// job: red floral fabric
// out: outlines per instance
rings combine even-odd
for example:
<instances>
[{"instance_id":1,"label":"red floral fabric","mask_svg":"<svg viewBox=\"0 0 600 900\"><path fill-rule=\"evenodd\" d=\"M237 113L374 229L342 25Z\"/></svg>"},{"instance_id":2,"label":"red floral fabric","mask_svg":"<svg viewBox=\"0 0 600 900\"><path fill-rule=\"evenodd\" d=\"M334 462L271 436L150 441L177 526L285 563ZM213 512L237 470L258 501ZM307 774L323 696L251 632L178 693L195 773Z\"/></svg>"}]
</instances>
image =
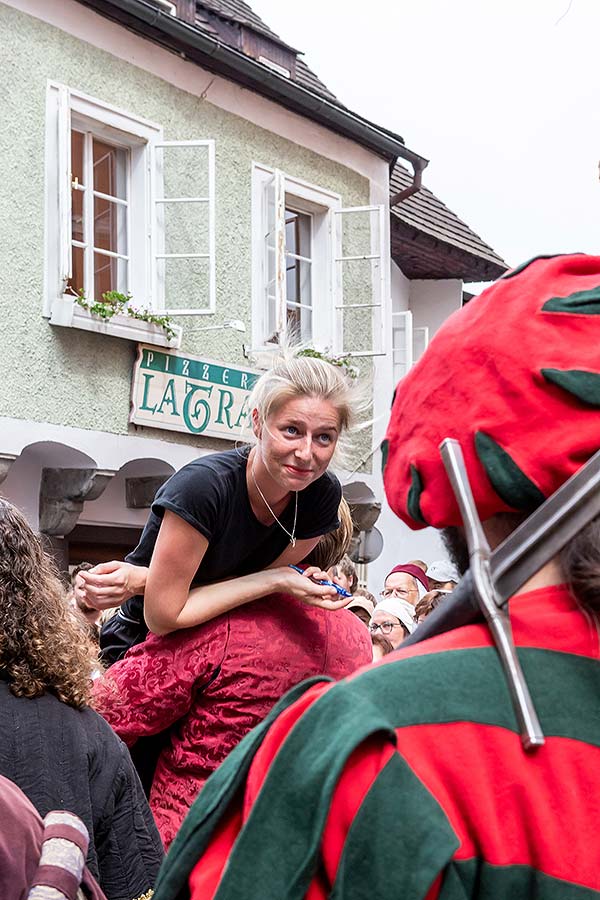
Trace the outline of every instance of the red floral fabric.
<instances>
[{"instance_id":1,"label":"red floral fabric","mask_svg":"<svg viewBox=\"0 0 600 900\"><path fill-rule=\"evenodd\" d=\"M239 608L204 625L162 637L150 635L145 642L132 648L123 660L113 665L94 687L94 705L129 747L139 738L170 729L167 746L160 754L150 795L150 804L164 843L167 848L204 782L245 734L258 724L286 691L305 678L321 674L341 679L372 659L370 636L362 621L346 609L330 612L304 605L290 597L274 595Z\"/></svg>"}]
</instances>

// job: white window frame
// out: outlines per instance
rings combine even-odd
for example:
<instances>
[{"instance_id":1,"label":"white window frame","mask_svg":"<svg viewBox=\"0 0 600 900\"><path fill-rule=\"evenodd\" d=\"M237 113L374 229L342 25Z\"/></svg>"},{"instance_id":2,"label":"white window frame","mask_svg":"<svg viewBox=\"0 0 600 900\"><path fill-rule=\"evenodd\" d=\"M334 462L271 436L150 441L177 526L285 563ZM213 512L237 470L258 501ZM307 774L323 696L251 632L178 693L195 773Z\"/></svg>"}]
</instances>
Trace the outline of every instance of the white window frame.
<instances>
[{"instance_id":1,"label":"white window frame","mask_svg":"<svg viewBox=\"0 0 600 900\"><path fill-rule=\"evenodd\" d=\"M392 346L391 350L393 381L395 387L400 379L408 373L414 364L414 348L413 313L409 310L401 311L392 312ZM403 321L405 325L404 332L404 347L397 346L394 339L395 333L394 327L396 323ZM398 375L397 368L401 365L405 365L405 370L402 375ZM404 362L397 362L397 355L404 353Z\"/></svg>"},{"instance_id":2,"label":"white window frame","mask_svg":"<svg viewBox=\"0 0 600 900\"><path fill-rule=\"evenodd\" d=\"M130 214L128 218L128 289L132 295L134 306L171 315L212 315L215 310L216 287L215 266L215 160L214 141L164 141L161 126L56 82L48 81L46 110L46 157L44 294L43 315L50 319L51 324L78 328L163 346L177 347L181 346L182 328L173 324L175 336L169 340L161 327L124 315L117 315L105 321L83 309L65 289L71 274L71 126L85 128L109 143L130 149L128 194ZM197 308L165 310L165 297L158 288L155 263L164 247L165 237L158 226L156 211L162 199L162 187L156 174L155 153L159 147L208 146L209 194L207 198L176 198L176 202L207 202L209 209L209 242L210 272L208 305ZM196 255L183 253L176 256L187 258Z\"/></svg>"},{"instance_id":3,"label":"white window frame","mask_svg":"<svg viewBox=\"0 0 600 900\"><path fill-rule=\"evenodd\" d=\"M73 299L63 292L71 275L71 130L73 126L89 130L109 143L130 149L130 160L128 176L128 192L130 199L129 225L133 217L137 227L128 229L129 277L130 291L141 306L153 307L148 280L150 268L150 228L148 203L149 153L150 144L162 136L162 127L60 84L49 81L47 95L46 188L46 240L44 314L52 320L68 318L68 305L73 305Z\"/></svg>"},{"instance_id":4,"label":"white window frame","mask_svg":"<svg viewBox=\"0 0 600 900\"><path fill-rule=\"evenodd\" d=\"M418 361L427 349L429 342L429 326L421 326L419 327L413 327L413 364Z\"/></svg>"},{"instance_id":5,"label":"white window frame","mask_svg":"<svg viewBox=\"0 0 600 900\"><path fill-rule=\"evenodd\" d=\"M127 253L120 253L114 250L103 250L95 246L95 197L100 196L94 187L94 165L92 157L92 141L97 135L90 129L87 120L71 115L71 131L81 129L83 138L83 167L90 180L84 187L83 210L84 223L88 223L88 243L75 242L71 236L71 248L76 244L84 251L84 290L87 297L94 296L94 254L98 253L108 259L114 257L127 260L127 277L123 292L128 293L133 277L138 284L139 279L131 272L132 264L139 265L138 254L131 252L131 217L136 204L131 202L132 182L132 170L131 147L117 139L110 139L110 146L127 151L127 162L125 168L125 199L113 197L110 202L126 209L126 243ZM72 251L66 259L66 266L72 267ZM68 223L67 227L72 229L72 221L67 208ZM90 221L93 227L89 227Z\"/></svg>"},{"instance_id":6,"label":"white window frame","mask_svg":"<svg viewBox=\"0 0 600 900\"><path fill-rule=\"evenodd\" d=\"M311 345L321 351L336 352L335 337L333 259L333 213L342 206L341 195L283 173L271 167L254 162L252 168L252 350L256 352L271 351L277 346L267 342L267 312L265 289L267 275L264 233L266 217L264 208L265 184L274 177L279 180L278 201L283 210L287 207L312 216L311 277L312 321L312 332ZM278 331L285 332L286 312L285 271L285 243L280 248L282 258L278 263L279 298L276 318Z\"/></svg>"},{"instance_id":7,"label":"white window frame","mask_svg":"<svg viewBox=\"0 0 600 900\"><path fill-rule=\"evenodd\" d=\"M290 212L309 219L310 237L309 257L303 256L297 253L292 253L285 244L284 256L285 262L286 319L290 307L300 310L300 319L302 316L302 310L309 310L311 319L311 333L313 329L315 280L313 272L314 262L313 256L314 250L314 237L315 223L313 213L309 213L304 210L297 208L291 197L284 205L285 230L287 234L287 213ZM298 263L306 263L310 266L309 289L310 304L302 301L307 299L301 296L299 301L291 301L287 293L288 281L288 263L290 259L294 260L297 273L301 272Z\"/></svg>"},{"instance_id":8,"label":"white window frame","mask_svg":"<svg viewBox=\"0 0 600 900\"><path fill-rule=\"evenodd\" d=\"M214 314L216 306L216 247L215 224L215 140L155 141L150 146L152 228L151 251L152 295L155 299L155 308L162 310L170 316L193 316ZM181 148L182 147L196 147L206 149L208 154L208 192L206 196L196 197L175 197L165 198L161 179L157 175L156 152L160 150ZM209 303L207 307L169 308L164 292L159 282L157 261L163 259L195 259L193 258L209 259ZM179 204L196 203L206 204L208 208L208 236L209 244L208 253L165 253L164 229L159 227L159 208L169 203Z\"/></svg>"},{"instance_id":9,"label":"white window frame","mask_svg":"<svg viewBox=\"0 0 600 900\"><path fill-rule=\"evenodd\" d=\"M335 211L334 220L334 270L336 303L335 344L341 354L348 357L369 357L386 356L388 345L386 334L386 319L389 288L389 261L385 251L386 226L388 221L384 204L342 208ZM372 270L372 296L378 297L378 300L356 304L344 304L344 263L359 260L379 261L379 272ZM376 241L371 231L371 245L369 254L347 256L343 254L342 239L344 217L367 213L376 216L378 233ZM346 350L344 346L344 328L343 321L344 311L351 309L371 309L372 338L370 350Z\"/></svg>"}]
</instances>

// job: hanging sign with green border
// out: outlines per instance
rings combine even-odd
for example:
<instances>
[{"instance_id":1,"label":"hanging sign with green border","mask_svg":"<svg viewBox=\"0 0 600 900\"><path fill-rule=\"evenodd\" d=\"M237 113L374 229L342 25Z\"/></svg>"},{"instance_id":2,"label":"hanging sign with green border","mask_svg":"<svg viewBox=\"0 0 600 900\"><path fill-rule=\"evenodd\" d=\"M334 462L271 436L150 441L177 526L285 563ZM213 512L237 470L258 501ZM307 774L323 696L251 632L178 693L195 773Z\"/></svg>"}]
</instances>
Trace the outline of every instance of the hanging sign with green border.
<instances>
[{"instance_id":1,"label":"hanging sign with green border","mask_svg":"<svg viewBox=\"0 0 600 900\"><path fill-rule=\"evenodd\" d=\"M130 422L149 427L233 440L241 436L249 414L248 405L249 393L261 373L177 352L160 350L153 346L139 345L133 373Z\"/></svg>"}]
</instances>

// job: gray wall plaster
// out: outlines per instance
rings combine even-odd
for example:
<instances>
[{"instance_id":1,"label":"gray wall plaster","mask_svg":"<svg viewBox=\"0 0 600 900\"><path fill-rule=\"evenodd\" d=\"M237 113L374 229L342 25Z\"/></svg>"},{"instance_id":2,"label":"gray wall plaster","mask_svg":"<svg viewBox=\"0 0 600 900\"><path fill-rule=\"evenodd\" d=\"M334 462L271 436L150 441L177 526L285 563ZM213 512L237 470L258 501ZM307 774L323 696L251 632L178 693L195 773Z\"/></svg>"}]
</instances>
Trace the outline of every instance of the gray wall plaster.
<instances>
[{"instance_id":1,"label":"gray wall plaster","mask_svg":"<svg viewBox=\"0 0 600 900\"><path fill-rule=\"evenodd\" d=\"M0 349L4 372L0 385L0 415L126 435L136 427L128 425L130 382L136 347L133 342L50 325L42 315L44 249L44 155L46 81L55 80L162 125L166 139L216 139L217 252L217 317L243 319L250 334L251 296L251 163L256 161L279 168L296 177L340 193L345 206L363 205L369 203L369 181L355 172L177 88L173 85L39 20L0 4L0 50L3 89L0 93L0 153L4 176L0 181ZM242 335L228 331L203 334L199 331L207 319L185 319L183 350L242 365ZM224 446L224 442L162 431L165 440L197 445L201 448ZM148 428L147 435L155 437L162 433Z\"/></svg>"}]
</instances>

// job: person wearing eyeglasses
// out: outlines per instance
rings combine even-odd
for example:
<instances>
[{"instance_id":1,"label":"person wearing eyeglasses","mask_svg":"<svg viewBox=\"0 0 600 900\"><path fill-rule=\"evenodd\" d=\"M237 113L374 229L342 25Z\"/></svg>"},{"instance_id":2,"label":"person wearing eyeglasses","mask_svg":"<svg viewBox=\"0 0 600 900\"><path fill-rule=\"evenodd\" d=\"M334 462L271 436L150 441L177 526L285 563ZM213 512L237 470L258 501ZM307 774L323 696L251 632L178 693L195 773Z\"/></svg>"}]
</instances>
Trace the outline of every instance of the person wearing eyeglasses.
<instances>
[{"instance_id":1,"label":"person wearing eyeglasses","mask_svg":"<svg viewBox=\"0 0 600 900\"><path fill-rule=\"evenodd\" d=\"M430 588L427 576L423 571L420 566L410 563L395 566L385 578L384 587L380 594L381 599L386 600L392 598L398 598L407 602L413 607Z\"/></svg>"},{"instance_id":2,"label":"person wearing eyeglasses","mask_svg":"<svg viewBox=\"0 0 600 900\"><path fill-rule=\"evenodd\" d=\"M382 634L390 643L393 649L399 646L406 636L414 631L416 625L411 604L405 598L392 596L380 601L375 608L369 624L369 630L372 637L377 634Z\"/></svg>"}]
</instances>

